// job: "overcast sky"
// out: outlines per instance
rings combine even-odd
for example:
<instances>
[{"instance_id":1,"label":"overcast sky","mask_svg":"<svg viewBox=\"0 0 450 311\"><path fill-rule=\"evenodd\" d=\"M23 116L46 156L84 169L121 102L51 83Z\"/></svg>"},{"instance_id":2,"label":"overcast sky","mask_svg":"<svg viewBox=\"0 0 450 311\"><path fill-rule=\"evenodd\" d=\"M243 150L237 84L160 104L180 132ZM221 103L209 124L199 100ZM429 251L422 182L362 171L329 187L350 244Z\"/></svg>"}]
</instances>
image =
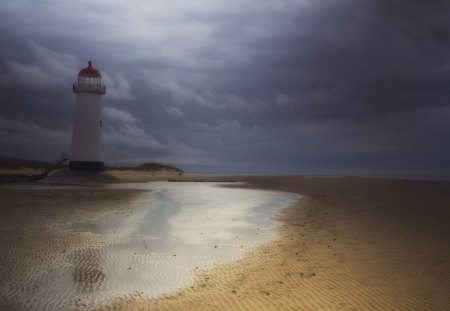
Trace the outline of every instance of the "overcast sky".
<instances>
[{"instance_id":1,"label":"overcast sky","mask_svg":"<svg viewBox=\"0 0 450 311\"><path fill-rule=\"evenodd\" d=\"M175 165L188 171L211 172L341 174L429 174L450 175L450 1L446 0L193 0L135 0L131 1L93 0L17 0L0 2L0 154L47 161L70 149L71 130L74 114L75 96L71 91L76 75L90 60L102 73L107 92L103 99L105 161L110 164L128 164L156 161Z\"/></svg>"}]
</instances>

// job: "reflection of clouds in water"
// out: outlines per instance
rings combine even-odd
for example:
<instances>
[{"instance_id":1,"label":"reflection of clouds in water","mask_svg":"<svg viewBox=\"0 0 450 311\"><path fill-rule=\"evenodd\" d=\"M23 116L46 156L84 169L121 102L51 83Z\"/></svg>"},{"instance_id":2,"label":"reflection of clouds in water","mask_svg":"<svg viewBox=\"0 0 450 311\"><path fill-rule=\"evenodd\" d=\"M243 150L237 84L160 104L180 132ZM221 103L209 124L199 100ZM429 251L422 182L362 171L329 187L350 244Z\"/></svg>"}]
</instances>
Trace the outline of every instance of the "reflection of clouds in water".
<instances>
[{"instance_id":1,"label":"reflection of clouds in water","mask_svg":"<svg viewBox=\"0 0 450 311\"><path fill-rule=\"evenodd\" d=\"M112 298L138 292L149 298L190 284L193 280L192 271L197 268L209 268L218 262L228 262L239 258L241 251L265 241L272 236L270 229L276 224L268 220L278 208L285 206L296 199L297 195L277 192L217 187L220 183L180 183L155 182L140 184L121 184L104 186L106 188L121 189L119 188L153 190L142 192L125 203L125 208L107 210L86 221L75 221L69 217L65 220L52 222L51 229L56 233L87 241L84 246L63 255L64 260L63 264L54 263L51 268L37 266L34 278L17 280L14 288L0 288L9 290L8 297L25 298L44 309L68 310L70 307L93 308ZM98 209L98 201L79 206L80 212ZM57 254L51 253L57 258Z\"/></svg>"},{"instance_id":2,"label":"reflection of clouds in water","mask_svg":"<svg viewBox=\"0 0 450 311\"><path fill-rule=\"evenodd\" d=\"M209 240L226 240L236 237L235 229L242 228L249 228L257 227L255 223L252 223L252 216L255 216L254 212L250 213L250 210L256 206L257 202L248 202L247 198L243 195L238 195L227 198L228 203L224 204L221 202L223 198L214 196L221 193L212 187L211 197L207 198L203 197L202 199L206 199L201 206L196 205L186 206L181 206L181 212L169 218L169 223L171 227L170 234L181 239L189 244L205 243Z\"/></svg>"},{"instance_id":3,"label":"reflection of clouds in water","mask_svg":"<svg viewBox=\"0 0 450 311\"><path fill-rule=\"evenodd\" d=\"M173 236L181 239L188 244L193 244L204 243L208 240L225 240L235 237L236 234L233 233L233 229L240 228L251 228L253 224L240 218L245 216L243 215L233 215L232 211L226 210L222 210L219 208L204 210L186 208L182 208L182 211L168 220L171 227L170 234Z\"/></svg>"}]
</instances>

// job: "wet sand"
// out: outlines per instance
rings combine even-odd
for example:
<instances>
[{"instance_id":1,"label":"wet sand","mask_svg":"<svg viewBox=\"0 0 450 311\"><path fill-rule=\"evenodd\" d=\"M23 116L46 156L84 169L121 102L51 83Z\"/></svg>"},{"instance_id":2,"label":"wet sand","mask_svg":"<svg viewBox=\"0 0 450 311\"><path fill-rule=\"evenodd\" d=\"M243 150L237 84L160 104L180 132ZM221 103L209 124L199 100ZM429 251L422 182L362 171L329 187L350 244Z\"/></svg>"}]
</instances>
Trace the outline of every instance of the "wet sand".
<instances>
[{"instance_id":1,"label":"wet sand","mask_svg":"<svg viewBox=\"0 0 450 311\"><path fill-rule=\"evenodd\" d=\"M95 232L97 220L111 214L132 213L136 198L144 191L140 190L125 190L107 189L102 190L67 187L60 189L0 189L0 243L1 247L0 258L0 310L38 310L44 308L25 294L42 291L41 299L55 302L55 306L67 297L55 295L64 284L63 280L52 284L48 282L46 290L42 288L44 273L58 280L57 268L65 267L69 260L74 268L74 273L67 276L73 279L80 292L87 291L94 287L101 285L104 275L100 269L97 254L104 242ZM89 223L91 228L82 232L78 232L76 227L69 231L64 229L74 223ZM84 302L80 300L74 303L73 307L83 306Z\"/></svg>"},{"instance_id":2,"label":"wet sand","mask_svg":"<svg viewBox=\"0 0 450 311\"><path fill-rule=\"evenodd\" d=\"M450 310L450 302L450 186L449 182L413 181L386 179L339 177L192 175L121 172L118 177L127 182L170 179L186 181L246 181L249 188L294 192L303 196L276 217L282 223L276 230L276 239L251 251L244 258L206 270L196 270L194 286L171 292L154 299L145 299L134 292L106 303L100 310ZM25 198L19 190L0 190L0 238L3 251L0 255L0 278L3 286L11 281L24 280L24 286L32 286L33 272L36 266L42 267L56 262L62 265L70 252L79 264L73 275L82 290L102 282L103 277L95 263L96 247L104 243L95 234L73 235L55 235L50 224L70 219L93 222L106 214L130 212L142 190L121 189L95 190L67 189L63 192L31 190ZM31 300L21 305L0 298L0 306L5 310L19 310L38 309ZM85 310L86 301L76 301L72 309ZM22 223L19 231L8 225ZM9 262L9 258L23 258L18 262ZM90 251L77 254L83 247ZM34 204L24 208L31 200ZM86 209L94 204L96 209ZM17 242L24 246L17 248Z\"/></svg>"},{"instance_id":3,"label":"wet sand","mask_svg":"<svg viewBox=\"0 0 450 311\"><path fill-rule=\"evenodd\" d=\"M269 219L277 210L296 200L297 195L282 192L226 188L224 183L182 183L155 182L151 183L128 183L86 187L37 184L5 185L0 188L0 219L4 220L0 234L4 248L0 256L0 310L58 310L81 309L92 310L116 298L128 295L149 298L192 284L192 272L197 269L213 267L216 263L232 262L249 249L266 241L274 236L273 232L276 222Z\"/></svg>"},{"instance_id":4,"label":"wet sand","mask_svg":"<svg viewBox=\"0 0 450 311\"><path fill-rule=\"evenodd\" d=\"M150 300L146 300L135 297L123 297L101 310L450 310L450 219L450 182L443 182L343 177L315 177L213 176L183 175L182 180L245 180L249 183L246 187L294 192L304 195L297 203L284 210L277 218L284 223L277 230L278 237L275 241L260 247L241 260L197 273L195 284L191 287Z\"/></svg>"}]
</instances>

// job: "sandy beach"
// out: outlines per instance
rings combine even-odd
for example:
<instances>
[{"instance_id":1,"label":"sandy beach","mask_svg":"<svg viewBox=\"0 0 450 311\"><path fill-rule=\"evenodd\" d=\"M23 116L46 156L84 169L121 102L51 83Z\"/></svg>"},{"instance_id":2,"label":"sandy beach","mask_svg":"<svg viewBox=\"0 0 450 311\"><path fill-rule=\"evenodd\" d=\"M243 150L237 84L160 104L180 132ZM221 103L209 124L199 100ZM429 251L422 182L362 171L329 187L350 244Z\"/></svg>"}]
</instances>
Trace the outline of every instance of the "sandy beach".
<instances>
[{"instance_id":1,"label":"sandy beach","mask_svg":"<svg viewBox=\"0 0 450 311\"><path fill-rule=\"evenodd\" d=\"M55 266L65 266L67 262L69 253L71 264L74 268L73 279L80 291L89 290L90 286L100 282L104 275L98 268L100 264L96 255L96 251L104 242L94 234L97 220L111 214L125 214L132 213L135 202L143 191L137 190L109 190L85 189L69 187L60 189L0 189L0 244L2 248L0 255L0 310L37 310L43 307L30 300L26 293L42 290L48 294L47 299L52 299L52 287L60 288L62 283L48 284L48 289L37 288L35 284L42 276L42 272L46 272L51 275ZM73 227L70 233L56 226L70 226L71 223L89 223L92 230L80 232Z\"/></svg>"},{"instance_id":2,"label":"sandy beach","mask_svg":"<svg viewBox=\"0 0 450 311\"><path fill-rule=\"evenodd\" d=\"M239 184L229 186L292 192L302 195L300 199L274 216L281 223L276 229L275 239L249 251L245 257L231 263L219 264L214 268L196 270L194 285L148 300L132 293L105 303L97 310L446 310L450 309L450 248L450 182L444 182L345 177L192 175L160 174L125 172L111 173L126 182L141 182L153 180L208 181L246 181L245 185ZM17 278L27 281L34 266L62 261L66 253L86 247L92 250L104 241L95 241L95 235L85 234L81 240L78 235L50 236L49 224L54 220L74 219L93 222L106 213L132 213L134 204L143 190L121 189L82 189L70 188L63 191L31 190L25 198L19 190L0 190L1 234L2 248L6 251L0 256L2 285ZM73 259L81 265L90 263L89 274L74 274L81 287L94 283L103 277L94 263L95 250ZM0 298L0 307L5 310L27 310L22 306ZM85 310L85 302L79 301L72 306L72 310ZM21 258L20 262L11 262L11 258ZM13 228L18 222L21 226L20 230ZM23 252L11 254L10 249ZM95 210L86 208L95 205ZM18 243L24 246L17 248Z\"/></svg>"},{"instance_id":3,"label":"sandy beach","mask_svg":"<svg viewBox=\"0 0 450 311\"><path fill-rule=\"evenodd\" d=\"M257 249L239 261L197 273L194 286L147 301L131 297L121 299L101 310L446 310L450 309L450 248L450 183L443 182L346 177L327 177L201 176L184 175L182 179L203 180L244 180L248 182L247 187L293 192L301 194L303 198L276 217L284 223L277 230L278 238L274 241Z\"/></svg>"}]
</instances>

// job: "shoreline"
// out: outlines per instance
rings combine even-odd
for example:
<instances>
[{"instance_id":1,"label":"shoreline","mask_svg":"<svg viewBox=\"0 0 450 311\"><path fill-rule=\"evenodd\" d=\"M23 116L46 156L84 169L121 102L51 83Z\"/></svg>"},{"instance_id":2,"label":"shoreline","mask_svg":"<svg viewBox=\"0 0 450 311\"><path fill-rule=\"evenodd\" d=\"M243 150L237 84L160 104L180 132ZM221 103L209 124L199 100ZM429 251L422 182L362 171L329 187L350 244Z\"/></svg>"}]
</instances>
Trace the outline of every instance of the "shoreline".
<instances>
[{"instance_id":1,"label":"shoreline","mask_svg":"<svg viewBox=\"0 0 450 311\"><path fill-rule=\"evenodd\" d=\"M190 174L157 174L122 172L120 178L125 182L142 182L173 179L177 181L208 182L246 182L227 185L227 187L279 191L300 194L301 198L281 211L275 218L281 223L276 229L274 239L248 251L247 255L231 263L217 264L213 269L195 269L194 285L150 299L134 293L104 302L98 310L233 310L237 309L256 310L450 310L450 299L447 294L450 289L450 182L406 180L381 178L326 176L285 176ZM87 191L72 188L55 197L52 190L46 193L30 190L35 204L45 208L34 210L35 207L26 205L27 209L15 209L31 199L5 192L1 198L4 221L7 226L22 216L27 235L19 236L6 227L2 228L1 238L7 250L12 249L14 244L26 242L37 256L10 268L20 274L26 273L26 266L36 259L38 264L47 264L43 254L57 250L58 261L64 258L69 246L66 242L74 243L73 248L86 243L67 236L58 237L55 246L50 238L39 247L37 237L47 232L46 226L37 228L36 234L28 235L35 222L64 218L67 213L85 219L88 215L75 213L79 201L86 206L99 204L97 213L125 212L120 206L128 206L142 190L116 190L98 191L93 188ZM76 302L74 310L84 310L83 302ZM14 275L3 270L5 282ZM29 211L36 215L31 218L23 218ZM10 305L11 309L21 309L20 306ZM132 211L132 205L125 209Z\"/></svg>"},{"instance_id":2,"label":"shoreline","mask_svg":"<svg viewBox=\"0 0 450 311\"><path fill-rule=\"evenodd\" d=\"M115 296L107 297L111 289L118 295L140 292L142 297L150 298L178 288L183 284L191 286L192 271L214 266L219 262L230 262L241 257L242 251L263 243L272 236L271 229L275 224L267 219L273 212L272 208L293 200L295 196L264 191L252 191L226 188L215 185L173 184L165 182L152 185L140 184L116 184L103 187L66 187L38 184L34 187L16 187L0 189L0 212L3 222L0 238L7 251L0 255L0 263L7 266L8 270L0 269L0 307L10 310L32 310L38 307L64 309L68 307L85 307L90 310L112 300ZM53 286L57 282L64 289L60 291ZM24 274L31 276L27 278L17 277ZM21 259L29 251L28 259ZM56 300L49 297L62 296ZM115 291L115 286L124 290ZM28 247L22 248L24 242ZM146 272L154 270L155 274Z\"/></svg>"},{"instance_id":3,"label":"shoreline","mask_svg":"<svg viewBox=\"0 0 450 311\"><path fill-rule=\"evenodd\" d=\"M193 286L148 300L132 297L122 298L98 310L120 310L130 308L146 310L192 310L203 309L226 310L234 309L261 310L442 310L450 309L450 300L447 296L450 286L450 252L447 247L450 243L450 182L384 179L380 178L284 176L235 176L235 181L244 181L248 183L237 187L293 192L303 196L298 202L288 207L276 218L284 223L276 229L277 236L273 242L262 245L240 260L197 273ZM194 180L225 179L231 176L203 176L190 177Z\"/></svg>"}]
</instances>

